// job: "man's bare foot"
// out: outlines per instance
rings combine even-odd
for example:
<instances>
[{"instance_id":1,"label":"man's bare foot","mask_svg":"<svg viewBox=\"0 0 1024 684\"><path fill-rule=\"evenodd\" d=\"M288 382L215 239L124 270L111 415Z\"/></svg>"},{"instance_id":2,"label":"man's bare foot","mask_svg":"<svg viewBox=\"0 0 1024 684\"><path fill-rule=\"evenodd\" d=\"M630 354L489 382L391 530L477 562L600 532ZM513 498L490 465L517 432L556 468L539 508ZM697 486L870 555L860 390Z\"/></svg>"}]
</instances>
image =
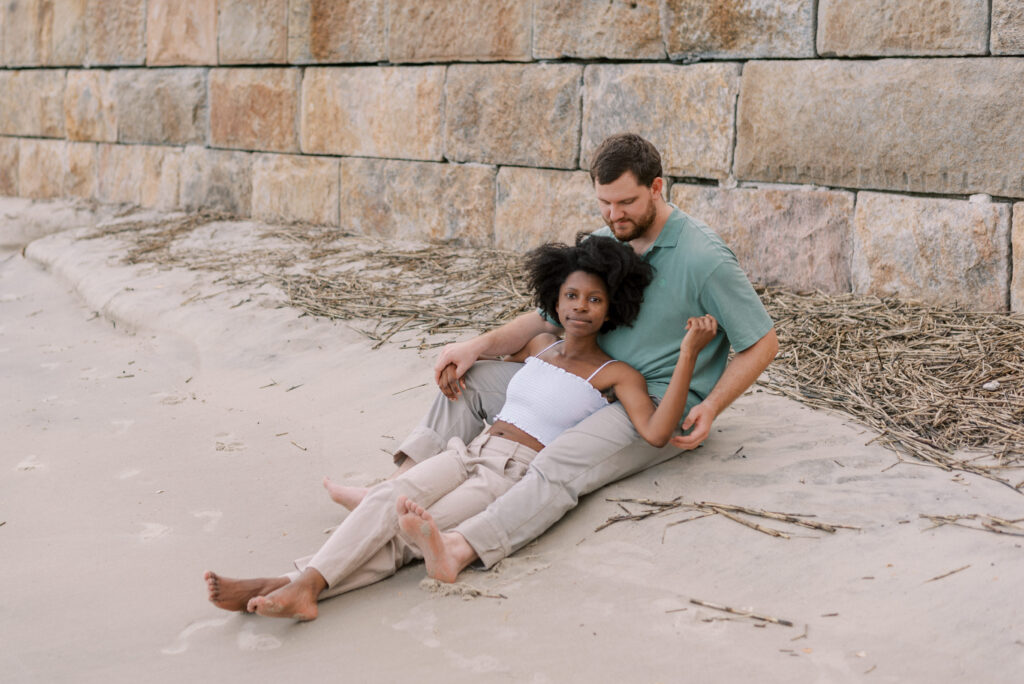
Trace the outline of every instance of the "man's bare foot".
<instances>
[{"instance_id":1,"label":"man's bare foot","mask_svg":"<svg viewBox=\"0 0 1024 684\"><path fill-rule=\"evenodd\" d=\"M318 615L317 601L320 593L327 587L327 583L319 572L308 567L296 580L287 583L269 594L255 597L248 601L247 610L264 616L290 618L302 621L310 621L316 619Z\"/></svg>"},{"instance_id":2,"label":"man's bare foot","mask_svg":"<svg viewBox=\"0 0 1024 684\"><path fill-rule=\"evenodd\" d=\"M406 534L410 542L417 546L423 554L428 576L446 583L453 583L464 566L450 551L446 539L456 533L441 533L431 515L423 508L414 502L403 496L399 496L396 505L399 516L399 525Z\"/></svg>"},{"instance_id":3,"label":"man's bare foot","mask_svg":"<svg viewBox=\"0 0 1024 684\"><path fill-rule=\"evenodd\" d=\"M222 577L211 571L207 571L204 575L207 584L209 601L221 609L232 611L242 611L247 609L248 602L254 598L268 594L288 584L289 580L285 577L245 579L237 579Z\"/></svg>"},{"instance_id":4,"label":"man's bare foot","mask_svg":"<svg viewBox=\"0 0 1024 684\"><path fill-rule=\"evenodd\" d=\"M361 502L368 492L368 488L347 486L341 485L334 482L328 477L324 477L323 484L332 500L349 510L352 510Z\"/></svg>"}]
</instances>

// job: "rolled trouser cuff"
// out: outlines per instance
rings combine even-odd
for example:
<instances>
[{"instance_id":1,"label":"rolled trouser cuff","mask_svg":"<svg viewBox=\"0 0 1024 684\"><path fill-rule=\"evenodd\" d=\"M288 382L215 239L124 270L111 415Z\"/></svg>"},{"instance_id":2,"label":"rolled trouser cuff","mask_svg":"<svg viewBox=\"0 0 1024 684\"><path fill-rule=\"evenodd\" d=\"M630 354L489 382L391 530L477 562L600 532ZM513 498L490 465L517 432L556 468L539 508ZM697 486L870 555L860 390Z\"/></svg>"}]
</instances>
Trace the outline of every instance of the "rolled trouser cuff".
<instances>
[{"instance_id":1,"label":"rolled trouser cuff","mask_svg":"<svg viewBox=\"0 0 1024 684\"><path fill-rule=\"evenodd\" d=\"M436 431L428 427L421 425L413 429L399 446L394 455L396 465L400 465L403 458L398 455L403 454L417 464L443 451L447 440L443 439Z\"/></svg>"},{"instance_id":2,"label":"rolled trouser cuff","mask_svg":"<svg viewBox=\"0 0 1024 684\"><path fill-rule=\"evenodd\" d=\"M467 542L475 551L483 567L489 569L511 553L508 538L504 531L490 521L486 510L459 524L453 531L462 535Z\"/></svg>"}]
</instances>

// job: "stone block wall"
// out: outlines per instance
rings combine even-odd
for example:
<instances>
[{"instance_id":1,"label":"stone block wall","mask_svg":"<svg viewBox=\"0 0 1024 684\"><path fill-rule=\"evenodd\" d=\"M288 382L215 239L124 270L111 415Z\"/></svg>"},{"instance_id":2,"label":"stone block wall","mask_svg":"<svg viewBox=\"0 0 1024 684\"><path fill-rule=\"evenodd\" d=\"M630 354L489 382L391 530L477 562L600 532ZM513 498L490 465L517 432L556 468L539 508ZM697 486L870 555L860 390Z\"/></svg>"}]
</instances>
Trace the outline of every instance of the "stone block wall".
<instances>
[{"instance_id":1,"label":"stone block wall","mask_svg":"<svg viewBox=\"0 0 1024 684\"><path fill-rule=\"evenodd\" d=\"M535 0L147 0L4 0L0 5L0 194L35 198L76 197L169 210L218 210L272 222L306 222L374 235L449 238L522 250L601 224L587 168L596 145L608 134L633 129L662 150L670 200L718 230L755 281L798 289L892 295L975 310L1024 310L1024 3L1016 0Z\"/></svg>"}]
</instances>

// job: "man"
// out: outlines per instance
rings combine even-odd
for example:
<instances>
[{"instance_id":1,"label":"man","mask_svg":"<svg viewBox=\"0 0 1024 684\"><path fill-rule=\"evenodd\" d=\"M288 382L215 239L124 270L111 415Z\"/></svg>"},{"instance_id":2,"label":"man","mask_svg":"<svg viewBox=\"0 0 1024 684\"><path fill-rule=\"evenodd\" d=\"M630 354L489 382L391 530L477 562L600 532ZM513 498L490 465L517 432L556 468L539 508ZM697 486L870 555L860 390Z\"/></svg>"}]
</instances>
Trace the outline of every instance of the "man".
<instances>
[{"instance_id":1,"label":"man","mask_svg":"<svg viewBox=\"0 0 1024 684\"><path fill-rule=\"evenodd\" d=\"M535 457L525 477L484 511L449 532L441 533L414 503L402 501L403 528L423 550L429 575L451 583L462 569L478 558L487 568L536 538L576 504L579 496L699 446L709 434L715 418L756 380L778 352L778 344L772 323L733 254L711 229L665 202L660 155L651 143L635 134L622 134L606 139L594 153L590 173L606 227L595 232L627 243L655 268L655 279L645 292L644 302L635 325L603 334L599 344L610 356L628 362L644 374L652 397L661 398L676 362L687 318L711 314L718 322L720 332L698 357L681 430L666 447L656 448L639 437L620 405L611 403L550 443ZM448 437L471 438L500 410L506 387L518 364L480 361L517 352L535 335L560 329L538 313L527 313L489 333L444 347L435 366L435 377L442 392L421 425L403 442L395 457L402 470L441 451ZM728 362L730 345L737 354Z\"/></svg>"}]
</instances>

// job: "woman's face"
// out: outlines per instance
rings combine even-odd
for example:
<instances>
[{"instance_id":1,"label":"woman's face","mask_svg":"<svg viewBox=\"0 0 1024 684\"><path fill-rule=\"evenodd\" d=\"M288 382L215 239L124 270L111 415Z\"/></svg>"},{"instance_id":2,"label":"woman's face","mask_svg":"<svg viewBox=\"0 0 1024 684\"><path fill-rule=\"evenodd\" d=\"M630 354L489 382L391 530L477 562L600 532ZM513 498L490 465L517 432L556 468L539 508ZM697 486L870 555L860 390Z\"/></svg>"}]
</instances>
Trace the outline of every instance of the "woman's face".
<instances>
[{"instance_id":1,"label":"woman's face","mask_svg":"<svg viewBox=\"0 0 1024 684\"><path fill-rule=\"evenodd\" d=\"M598 331L607 319L610 305L608 293L604 281L598 276L582 271L572 272L560 287L557 312L560 323L566 331L579 335L591 334Z\"/></svg>"}]
</instances>

